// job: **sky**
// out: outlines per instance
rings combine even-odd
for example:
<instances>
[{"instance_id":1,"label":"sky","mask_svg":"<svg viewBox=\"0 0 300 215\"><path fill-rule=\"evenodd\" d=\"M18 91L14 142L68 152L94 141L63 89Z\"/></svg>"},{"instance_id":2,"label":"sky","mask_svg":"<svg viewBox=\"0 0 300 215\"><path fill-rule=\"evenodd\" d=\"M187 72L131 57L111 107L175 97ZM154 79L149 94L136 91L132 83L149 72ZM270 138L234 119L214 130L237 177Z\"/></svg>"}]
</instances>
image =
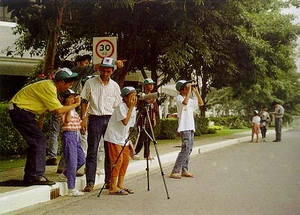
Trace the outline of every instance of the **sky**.
<instances>
[{"instance_id":1,"label":"sky","mask_svg":"<svg viewBox=\"0 0 300 215\"><path fill-rule=\"evenodd\" d=\"M300 25L300 8L291 7L293 8L286 9L282 11L283 13L294 14L296 17L294 21L292 22L295 24L296 24ZM297 42L298 46L295 51L297 54L296 62L297 68L297 72L300 73L300 36L298 36Z\"/></svg>"}]
</instances>

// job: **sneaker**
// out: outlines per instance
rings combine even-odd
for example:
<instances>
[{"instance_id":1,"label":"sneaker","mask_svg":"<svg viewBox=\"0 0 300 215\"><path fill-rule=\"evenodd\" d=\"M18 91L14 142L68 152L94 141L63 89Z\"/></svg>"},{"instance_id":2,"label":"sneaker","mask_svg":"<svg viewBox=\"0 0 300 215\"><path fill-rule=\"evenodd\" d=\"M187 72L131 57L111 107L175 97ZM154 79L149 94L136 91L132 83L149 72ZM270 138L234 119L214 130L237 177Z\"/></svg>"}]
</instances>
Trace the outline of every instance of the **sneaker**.
<instances>
[{"instance_id":1,"label":"sneaker","mask_svg":"<svg viewBox=\"0 0 300 215\"><path fill-rule=\"evenodd\" d=\"M69 189L68 192L69 193L66 195L71 196L75 197L84 195L84 193L76 189Z\"/></svg>"},{"instance_id":2,"label":"sneaker","mask_svg":"<svg viewBox=\"0 0 300 215\"><path fill-rule=\"evenodd\" d=\"M84 192L91 192L93 190L94 186L95 185L89 184L87 184L83 191Z\"/></svg>"},{"instance_id":3,"label":"sneaker","mask_svg":"<svg viewBox=\"0 0 300 215\"><path fill-rule=\"evenodd\" d=\"M59 176L59 181L63 182L67 182L67 177L63 174L65 173L61 173Z\"/></svg>"},{"instance_id":4,"label":"sneaker","mask_svg":"<svg viewBox=\"0 0 300 215\"><path fill-rule=\"evenodd\" d=\"M55 166L59 163L57 163L57 159L55 158L50 158L46 160L46 165L49 166Z\"/></svg>"},{"instance_id":5,"label":"sneaker","mask_svg":"<svg viewBox=\"0 0 300 215\"><path fill-rule=\"evenodd\" d=\"M169 176L169 178L180 179L181 179L181 175L178 173L171 173Z\"/></svg>"},{"instance_id":6,"label":"sneaker","mask_svg":"<svg viewBox=\"0 0 300 215\"><path fill-rule=\"evenodd\" d=\"M186 171L187 172L182 172L181 176L186 177L194 178L194 175L193 174Z\"/></svg>"},{"instance_id":7,"label":"sneaker","mask_svg":"<svg viewBox=\"0 0 300 215\"><path fill-rule=\"evenodd\" d=\"M150 160L155 160L155 158L149 155L148 158L148 160L152 161ZM146 158L145 157L145 159L146 159Z\"/></svg>"},{"instance_id":8,"label":"sneaker","mask_svg":"<svg viewBox=\"0 0 300 215\"><path fill-rule=\"evenodd\" d=\"M138 155L134 155L133 158L133 160L140 160L140 156Z\"/></svg>"}]
</instances>

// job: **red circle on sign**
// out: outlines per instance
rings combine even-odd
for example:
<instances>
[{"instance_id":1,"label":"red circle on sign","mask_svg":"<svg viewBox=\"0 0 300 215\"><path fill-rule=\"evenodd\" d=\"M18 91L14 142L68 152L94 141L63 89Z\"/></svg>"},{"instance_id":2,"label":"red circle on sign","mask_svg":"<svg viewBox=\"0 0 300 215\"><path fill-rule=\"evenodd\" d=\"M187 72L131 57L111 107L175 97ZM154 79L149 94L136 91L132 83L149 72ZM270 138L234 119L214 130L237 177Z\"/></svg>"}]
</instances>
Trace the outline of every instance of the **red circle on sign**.
<instances>
[{"instance_id":1,"label":"red circle on sign","mask_svg":"<svg viewBox=\"0 0 300 215\"><path fill-rule=\"evenodd\" d=\"M98 57L102 58L103 59L105 57L111 57L113 55L114 51L114 46L112 42L108 40L101 40L96 44L95 49L97 50L95 50ZM112 49L111 54L107 56L103 56L99 53L98 52L98 46L102 43L104 42L107 42L111 47Z\"/></svg>"}]
</instances>

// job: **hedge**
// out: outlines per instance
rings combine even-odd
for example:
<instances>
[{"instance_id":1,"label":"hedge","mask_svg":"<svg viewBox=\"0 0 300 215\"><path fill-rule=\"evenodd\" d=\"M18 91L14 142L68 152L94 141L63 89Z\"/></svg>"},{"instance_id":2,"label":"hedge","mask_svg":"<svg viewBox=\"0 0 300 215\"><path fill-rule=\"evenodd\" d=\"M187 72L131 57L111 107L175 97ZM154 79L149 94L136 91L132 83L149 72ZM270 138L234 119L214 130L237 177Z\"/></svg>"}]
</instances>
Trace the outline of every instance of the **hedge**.
<instances>
[{"instance_id":1,"label":"hedge","mask_svg":"<svg viewBox=\"0 0 300 215\"><path fill-rule=\"evenodd\" d=\"M25 141L20 134L14 127L9 117L7 103L0 103L0 127L1 131L0 138L0 153L1 157L5 157L13 155L22 155L26 154L27 145ZM178 136L177 132L178 122L177 118L165 118L160 120L159 120L157 124L154 129L154 134L156 139L174 139ZM212 133L212 131L208 129L208 119L197 117L195 117L195 122L196 130L195 135L197 136L208 133ZM48 138L49 122L49 114L46 114L46 117L44 119L44 124L43 128L46 138ZM134 133L131 136L132 141L134 142L137 136L137 132L136 129L132 129Z\"/></svg>"}]
</instances>

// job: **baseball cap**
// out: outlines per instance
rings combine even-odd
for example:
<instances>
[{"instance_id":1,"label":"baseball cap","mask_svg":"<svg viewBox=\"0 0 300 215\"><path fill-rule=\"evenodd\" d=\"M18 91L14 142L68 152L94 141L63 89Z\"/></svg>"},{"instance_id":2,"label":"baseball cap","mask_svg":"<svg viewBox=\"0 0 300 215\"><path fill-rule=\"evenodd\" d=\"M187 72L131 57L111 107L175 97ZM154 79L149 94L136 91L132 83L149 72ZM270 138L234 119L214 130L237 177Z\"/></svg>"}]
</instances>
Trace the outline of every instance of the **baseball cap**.
<instances>
[{"instance_id":1,"label":"baseball cap","mask_svg":"<svg viewBox=\"0 0 300 215\"><path fill-rule=\"evenodd\" d=\"M60 95L63 97L68 97L70 95L79 95L72 90L73 89L69 89L65 91Z\"/></svg>"},{"instance_id":2,"label":"baseball cap","mask_svg":"<svg viewBox=\"0 0 300 215\"><path fill-rule=\"evenodd\" d=\"M128 95L129 93L134 92L136 91L134 87L130 86L128 86L124 87L121 91L121 96L124 97Z\"/></svg>"},{"instance_id":3,"label":"baseball cap","mask_svg":"<svg viewBox=\"0 0 300 215\"><path fill-rule=\"evenodd\" d=\"M180 80L176 83L176 87L175 85L176 89L177 90L179 91L184 88L184 86L188 83L192 83L192 81Z\"/></svg>"},{"instance_id":4,"label":"baseball cap","mask_svg":"<svg viewBox=\"0 0 300 215\"><path fill-rule=\"evenodd\" d=\"M151 84L155 84L155 82L150 78L146 78L144 81L144 85Z\"/></svg>"},{"instance_id":5,"label":"baseball cap","mask_svg":"<svg viewBox=\"0 0 300 215\"><path fill-rule=\"evenodd\" d=\"M102 61L100 66L103 67L114 68L115 66L114 59L113 58L105 57Z\"/></svg>"},{"instance_id":6,"label":"baseball cap","mask_svg":"<svg viewBox=\"0 0 300 215\"><path fill-rule=\"evenodd\" d=\"M72 78L74 78L78 76L78 73L72 72L69 68L63 67L65 68L62 68L55 73L54 79L57 80L62 80Z\"/></svg>"}]
</instances>

